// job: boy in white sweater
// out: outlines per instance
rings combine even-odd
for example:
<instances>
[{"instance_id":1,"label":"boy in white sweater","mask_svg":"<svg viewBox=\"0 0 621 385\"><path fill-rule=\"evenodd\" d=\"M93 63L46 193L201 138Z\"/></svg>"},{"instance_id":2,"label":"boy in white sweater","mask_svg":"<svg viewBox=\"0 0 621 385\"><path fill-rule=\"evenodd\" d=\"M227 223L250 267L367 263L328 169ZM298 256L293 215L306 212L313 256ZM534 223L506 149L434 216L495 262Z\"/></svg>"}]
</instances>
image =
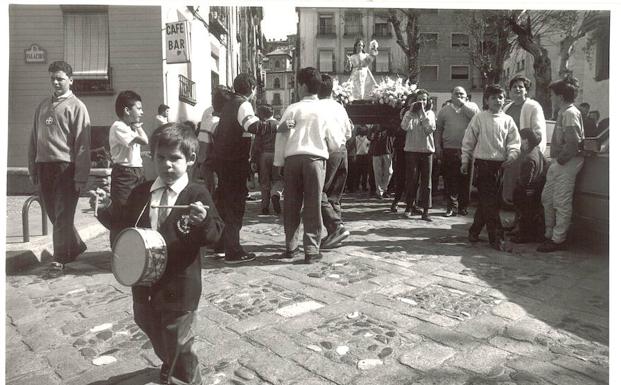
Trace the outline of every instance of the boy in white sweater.
<instances>
[{"instance_id":1,"label":"boy in white sweater","mask_svg":"<svg viewBox=\"0 0 621 385\"><path fill-rule=\"evenodd\" d=\"M297 71L297 91L301 100L287 107L281 119L275 145L274 166L284 167L284 222L286 242L286 248L283 258L293 258L298 252L297 230L300 224L302 204L304 208L303 220L304 228L303 244L306 264L321 258L320 247L322 226L321 205L321 198L325 177L326 162L330 152L339 151L342 140L338 140L336 131L330 129L334 124L332 114L325 114L325 104L319 100L317 94L321 85L321 76L318 70L309 66Z\"/></svg>"},{"instance_id":2,"label":"boy in white sweater","mask_svg":"<svg viewBox=\"0 0 621 385\"><path fill-rule=\"evenodd\" d=\"M475 115L470 122L466 130L462 143L462 160L461 170L462 174L467 174L471 159L474 159L474 183L479 193L479 205L476 211L473 224L469 230L469 241L474 242L479 241L479 234L485 225L487 227L489 244L498 249L502 249L504 244L504 237L499 215L499 189L503 169L509 166L517 159L520 152L520 137L515 123L511 117L502 111L505 98L505 91L498 85L489 85L484 92L484 100L488 105L487 109Z\"/></svg>"}]
</instances>

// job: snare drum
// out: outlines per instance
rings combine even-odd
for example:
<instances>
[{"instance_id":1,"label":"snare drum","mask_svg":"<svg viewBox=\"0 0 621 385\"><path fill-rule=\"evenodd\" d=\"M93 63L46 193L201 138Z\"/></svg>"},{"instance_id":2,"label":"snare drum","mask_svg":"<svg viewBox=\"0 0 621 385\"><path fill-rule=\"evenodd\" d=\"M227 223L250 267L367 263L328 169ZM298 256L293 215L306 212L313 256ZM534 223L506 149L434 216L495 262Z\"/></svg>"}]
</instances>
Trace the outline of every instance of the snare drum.
<instances>
[{"instance_id":1,"label":"snare drum","mask_svg":"<svg viewBox=\"0 0 621 385\"><path fill-rule=\"evenodd\" d=\"M165 270L167 261L167 249L165 241L161 234L152 229L134 227L125 229L118 234L113 246L112 272L119 283L126 286L150 286L160 279Z\"/></svg>"}]
</instances>

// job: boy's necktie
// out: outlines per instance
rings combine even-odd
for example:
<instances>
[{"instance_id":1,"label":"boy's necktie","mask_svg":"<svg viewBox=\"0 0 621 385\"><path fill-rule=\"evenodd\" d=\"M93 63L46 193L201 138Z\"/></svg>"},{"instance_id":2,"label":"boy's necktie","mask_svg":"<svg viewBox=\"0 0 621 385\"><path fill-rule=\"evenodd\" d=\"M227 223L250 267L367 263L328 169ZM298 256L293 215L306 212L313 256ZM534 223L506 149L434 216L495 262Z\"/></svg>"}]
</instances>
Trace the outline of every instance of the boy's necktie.
<instances>
[{"instance_id":1,"label":"boy's necktie","mask_svg":"<svg viewBox=\"0 0 621 385\"><path fill-rule=\"evenodd\" d=\"M165 208L162 207L158 208L158 229L162 228L161 227L168 215L168 208ZM167 206L168 204L168 191L171 189L167 186L163 188L163 190L162 195L159 204L161 206Z\"/></svg>"}]
</instances>

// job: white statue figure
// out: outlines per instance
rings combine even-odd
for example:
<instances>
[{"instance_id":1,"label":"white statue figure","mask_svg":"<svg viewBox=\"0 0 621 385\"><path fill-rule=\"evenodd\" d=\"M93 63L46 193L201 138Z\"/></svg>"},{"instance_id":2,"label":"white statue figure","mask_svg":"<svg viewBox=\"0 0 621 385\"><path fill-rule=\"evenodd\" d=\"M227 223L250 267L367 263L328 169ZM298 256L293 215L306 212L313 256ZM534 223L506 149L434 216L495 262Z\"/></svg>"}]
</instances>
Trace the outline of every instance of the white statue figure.
<instances>
[{"instance_id":1,"label":"white statue figure","mask_svg":"<svg viewBox=\"0 0 621 385\"><path fill-rule=\"evenodd\" d=\"M354 45L354 53L346 58L345 63L345 71L352 71L349 80L353 86L353 100L368 99L370 91L377 85L369 66L378 54L378 45L375 40L371 41L369 45L370 53L366 53L364 49L365 44L362 39L357 39Z\"/></svg>"}]
</instances>

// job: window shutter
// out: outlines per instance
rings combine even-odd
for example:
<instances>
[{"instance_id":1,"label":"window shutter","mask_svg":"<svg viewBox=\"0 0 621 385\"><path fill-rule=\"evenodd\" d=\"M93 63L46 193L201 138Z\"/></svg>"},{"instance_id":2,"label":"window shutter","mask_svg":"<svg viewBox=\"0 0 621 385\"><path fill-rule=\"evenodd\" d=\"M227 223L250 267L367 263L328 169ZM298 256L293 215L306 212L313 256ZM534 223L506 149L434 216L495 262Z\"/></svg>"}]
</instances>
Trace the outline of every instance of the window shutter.
<instances>
[{"instance_id":1,"label":"window shutter","mask_svg":"<svg viewBox=\"0 0 621 385\"><path fill-rule=\"evenodd\" d=\"M64 19L65 61L69 63L73 69L73 77L76 79L108 79L109 55L109 45L108 22L107 13L72 13L64 13Z\"/></svg>"}]
</instances>

